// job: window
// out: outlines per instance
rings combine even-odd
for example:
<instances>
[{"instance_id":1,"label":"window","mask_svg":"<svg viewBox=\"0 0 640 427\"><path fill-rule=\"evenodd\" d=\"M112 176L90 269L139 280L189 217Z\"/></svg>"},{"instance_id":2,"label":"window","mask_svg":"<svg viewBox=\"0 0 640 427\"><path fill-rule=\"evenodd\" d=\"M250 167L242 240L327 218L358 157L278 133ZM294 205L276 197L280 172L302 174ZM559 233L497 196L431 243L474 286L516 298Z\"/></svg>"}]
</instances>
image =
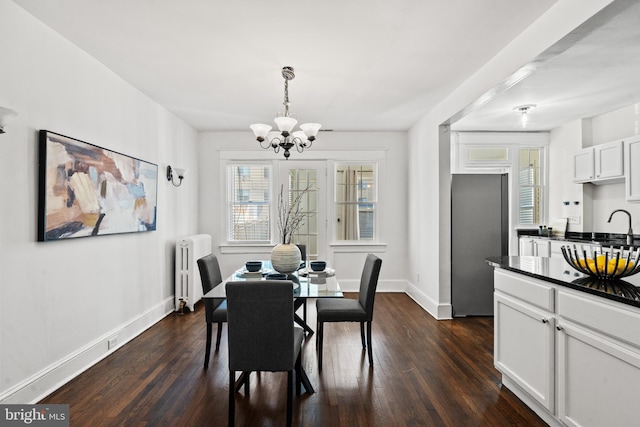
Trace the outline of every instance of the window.
<instances>
[{"instance_id":1,"label":"window","mask_svg":"<svg viewBox=\"0 0 640 427\"><path fill-rule=\"evenodd\" d=\"M542 223L542 209L544 189L542 181L541 160L542 149L537 148L533 149L519 149L518 175L519 193L519 224L538 224Z\"/></svg>"},{"instance_id":2,"label":"window","mask_svg":"<svg viewBox=\"0 0 640 427\"><path fill-rule=\"evenodd\" d=\"M336 240L375 240L375 222L377 199L376 167L375 163L340 163L336 165L335 187L336 207Z\"/></svg>"},{"instance_id":3,"label":"window","mask_svg":"<svg viewBox=\"0 0 640 427\"><path fill-rule=\"evenodd\" d=\"M300 200L300 210L306 214L305 219L302 225L292 238L292 243L299 244L304 244L306 248L307 259L318 259L318 222L319 221L318 208L319 191L318 184L318 169L289 169L288 173L289 205L301 193L306 190L305 194Z\"/></svg>"},{"instance_id":4,"label":"window","mask_svg":"<svg viewBox=\"0 0 640 427\"><path fill-rule=\"evenodd\" d=\"M231 164L227 166L228 180L228 240L237 242L256 241L271 241L270 229L271 209L271 186L270 182L271 172L271 165L255 164Z\"/></svg>"}]
</instances>

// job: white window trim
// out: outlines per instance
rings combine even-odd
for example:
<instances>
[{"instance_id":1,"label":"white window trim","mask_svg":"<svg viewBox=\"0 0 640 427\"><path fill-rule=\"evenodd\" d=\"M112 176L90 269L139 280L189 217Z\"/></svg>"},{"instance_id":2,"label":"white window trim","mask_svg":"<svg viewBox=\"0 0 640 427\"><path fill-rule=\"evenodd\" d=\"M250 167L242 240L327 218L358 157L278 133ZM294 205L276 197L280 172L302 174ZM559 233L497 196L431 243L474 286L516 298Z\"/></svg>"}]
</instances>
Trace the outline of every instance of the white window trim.
<instances>
[{"instance_id":1,"label":"white window trim","mask_svg":"<svg viewBox=\"0 0 640 427\"><path fill-rule=\"evenodd\" d=\"M323 160L327 162L327 199L333 206L335 199L335 162L377 162L377 199L378 211L376 217L376 237L374 241L336 241L334 223L336 219L334 208L328 210L327 217L329 224L327 228L327 244L329 248L340 248L337 252L359 252L368 247L374 252L386 247L385 234L385 218L383 206L386 194L384 183L386 174L386 150L355 151L347 150L338 150L326 151L312 149L304 152L304 160ZM222 232L219 245L221 253L242 253L269 254L275 243L272 229L272 243L258 242L237 242L229 241L227 232L228 216L226 204L228 200L227 169L228 164L261 164L270 163L272 168L271 183L272 197L276 197L279 190L274 188L276 180L273 174L278 172L278 161L287 161L279 158L283 153L274 154L273 150L249 151L237 151L219 150L220 171L219 180L221 199L219 227ZM272 203L272 215L277 215L275 208L276 203ZM272 221L272 228L276 226Z\"/></svg>"},{"instance_id":2,"label":"white window trim","mask_svg":"<svg viewBox=\"0 0 640 427\"><path fill-rule=\"evenodd\" d=\"M451 159L452 173L509 173L509 210L510 214L509 227L511 231L521 228L534 228L541 224L519 224L519 183L516 178L519 160L518 153L519 149L533 149L543 147L543 169L541 178L545 188L541 216L543 223L549 220L549 152L550 136L549 132L452 132L451 142L452 146ZM510 165L465 165L461 153L460 145L472 145L470 144L490 146L509 146L510 151L509 155Z\"/></svg>"},{"instance_id":3,"label":"white window trim","mask_svg":"<svg viewBox=\"0 0 640 427\"><path fill-rule=\"evenodd\" d=\"M228 208L230 187L228 181L228 167L234 165L252 165L271 166L271 171L269 181L269 187L271 191L270 213L272 220L275 211L274 202L274 178L273 176L276 165L275 161L232 159L221 159L220 164L220 181L221 188L220 219L221 241L219 245L223 253L237 253L242 252L242 247L246 251L247 248L257 248L262 247L271 249L274 245L273 243L274 235L273 230L274 224L273 220L270 221L271 241L235 241L229 240L229 212ZM237 250L226 251L222 248L236 248Z\"/></svg>"}]
</instances>

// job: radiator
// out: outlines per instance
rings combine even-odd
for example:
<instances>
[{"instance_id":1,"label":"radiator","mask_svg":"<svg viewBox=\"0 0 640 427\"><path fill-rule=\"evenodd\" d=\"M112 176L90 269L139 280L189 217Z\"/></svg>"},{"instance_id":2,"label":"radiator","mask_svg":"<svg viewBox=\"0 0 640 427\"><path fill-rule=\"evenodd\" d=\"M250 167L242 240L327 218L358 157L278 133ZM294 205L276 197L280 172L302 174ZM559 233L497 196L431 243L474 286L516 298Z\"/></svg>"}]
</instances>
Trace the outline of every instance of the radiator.
<instances>
[{"instance_id":1,"label":"radiator","mask_svg":"<svg viewBox=\"0 0 640 427\"><path fill-rule=\"evenodd\" d=\"M175 308L177 312L180 308L180 304L183 300L192 312L194 308L194 304L202 298L202 285L199 270L197 264L198 259L208 254L212 253L212 240L210 235L202 234L188 236L177 240L176 245L175 268Z\"/></svg>"}]
</instances>

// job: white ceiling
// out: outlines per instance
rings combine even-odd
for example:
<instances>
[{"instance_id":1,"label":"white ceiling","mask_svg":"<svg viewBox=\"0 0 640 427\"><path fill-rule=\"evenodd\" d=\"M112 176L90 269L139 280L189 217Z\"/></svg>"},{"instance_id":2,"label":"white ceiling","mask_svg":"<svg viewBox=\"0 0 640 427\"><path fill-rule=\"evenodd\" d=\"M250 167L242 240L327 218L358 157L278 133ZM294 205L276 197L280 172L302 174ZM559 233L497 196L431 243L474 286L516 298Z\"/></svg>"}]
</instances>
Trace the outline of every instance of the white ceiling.
<instances>
[{"instance_id":1,"label":"white ceiling","mask_svg":"<svg viewBox=\"0 0 640 427\"><path fill-rule=\"evenodd\" d=\"M282 66L294 66L297 77L288 85L292 112L302 122L320 122L325 129L344 131L367 130L407 130L449 93L477 70L548 9L557 0L325 0L312 2L301 0L226 0L13 0L19 5L147 95L200 131L247 130L250 123L271 121L282 108L283 92ZM521 99L539 104L541 113L547 103L565 101L560 93L545 93L543 98L521 95Z\"/></svg>"},{"instance_id":2,"label":"white ceiling","mask_svg":"<svg viewBox=\"0 0 640 427\"><path fill-rule=\"evenodd\" d=\"M452 124L452 130L463 131L523 131L550 130L574 120L593 117L635 104L640 102L640 3L636 0L618 0L589 20L534 61L536 69L529 77L491 99L489 103L467 114ZM523 129L520 115L513 111L514 107L533 103L538 106L528 115L527 127Z\"/></svg>"}]
</instances>

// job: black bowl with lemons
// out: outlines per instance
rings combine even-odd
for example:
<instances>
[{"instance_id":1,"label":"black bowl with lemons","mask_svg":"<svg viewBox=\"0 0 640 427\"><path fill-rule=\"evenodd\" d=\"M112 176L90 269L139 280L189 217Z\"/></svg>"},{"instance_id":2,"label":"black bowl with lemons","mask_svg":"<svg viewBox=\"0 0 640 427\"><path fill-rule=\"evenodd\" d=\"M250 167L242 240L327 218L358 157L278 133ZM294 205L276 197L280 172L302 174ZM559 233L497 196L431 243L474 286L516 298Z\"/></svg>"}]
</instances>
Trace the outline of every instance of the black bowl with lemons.
<instances>
[{"instance_id":1,"label":"black bowl with lemons","mask_svg":"<svg viewBox=\"0 0 640 427\"><path fill-rule=\"evenodd\" d=\"M592 277L607 280L614 280L633 275L640 272L640 248L636 249L632 248L626 249L622 246L618 249L611 248L607 249L588 251L579 249L575 246L563 246L561 249L565 260L574 268L579 271Z\"/></svg>"}]
</instances>

